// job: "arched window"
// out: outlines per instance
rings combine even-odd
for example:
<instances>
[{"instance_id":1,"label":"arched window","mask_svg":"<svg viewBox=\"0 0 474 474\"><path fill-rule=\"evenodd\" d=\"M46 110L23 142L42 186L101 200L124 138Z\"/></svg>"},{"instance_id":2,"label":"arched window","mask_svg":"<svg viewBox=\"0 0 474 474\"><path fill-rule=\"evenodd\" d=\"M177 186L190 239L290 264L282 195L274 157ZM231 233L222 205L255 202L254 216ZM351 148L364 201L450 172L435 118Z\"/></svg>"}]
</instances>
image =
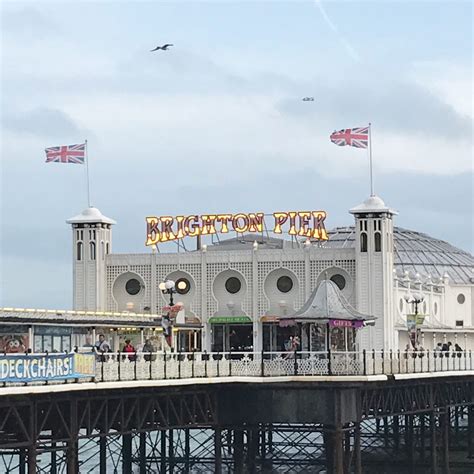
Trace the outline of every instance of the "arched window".
<instances>
[{"instance_id":1,"label":"arched window","mask_svg":"<svg viewBox=\"0 0 474 474\"><path fill-rule=\"evenodd\" d=\"M374 240L375 252L380 252L381 250L381 233L379 232L375 232L374 236Z\"/></svg>"},{"instance_id":2,"label":"arched window","mask_svg":"<svg viewBox=\"0 0 474 474\"><path fill-rule=\"evenodd\" d=\"M77 260L80 261L82 260L83 256L83 243L81 242L77 242L77 247L76 252Z\"/></svg>"},{"instance_id":3,"label":"arched window","mask_svg":"<svg viewBox=\"0 0 474 474\"><path fill-rule=\"evenodd\" d=\"M107 241L106 246L106 255L110 254L109 253L109 244Z\"/></svg>"},{"instance_id":4,"label":"arched window","mask_svg":"<svg viewBox=\"0 0 474 474\"><path fill-rule=\"evenodd\" d=\"M363 252L367 252L367 234L364 232L361 233L360 244L361 248L360 251Z\"/></svg>"},{"instance_id":5,"label":"arched window","mask_svg":"<svg viewBox=\"0 0 474 474\"><path fill-rule=\"evenodd\" d=\"M95 260L96 258L96 247L95 242L90 242L90 258L91 260Z\"/></svg>"}]
</instances>

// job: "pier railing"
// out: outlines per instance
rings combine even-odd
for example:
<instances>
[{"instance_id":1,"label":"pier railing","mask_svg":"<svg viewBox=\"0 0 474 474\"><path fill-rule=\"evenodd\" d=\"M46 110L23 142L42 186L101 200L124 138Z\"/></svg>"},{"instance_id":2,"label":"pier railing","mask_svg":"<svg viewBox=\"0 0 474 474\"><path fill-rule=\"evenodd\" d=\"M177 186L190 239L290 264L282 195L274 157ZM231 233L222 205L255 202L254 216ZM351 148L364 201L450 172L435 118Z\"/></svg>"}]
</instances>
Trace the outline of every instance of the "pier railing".
<instances>
[{"instance_id":1,"label":"pier railing","mask_svg":"<svg viewBox=\"0 0 474 474\"><path fill-rule=\"evenodd\" d=\"M259 377L300 376L356 376L431 373L451 371L474 371L474 363L471 351L440 352L428 351L364 351L355 352L310 352L306 351L284 352L159 352L152 353L146 352L127 353L117 352L73 354L58 354L0 355L0 382L4 385L59 383L93 381L97 382L155 380L226 377L233 376ZM41 373L38 368L44 369Z\"/></svg>"}]
</instances>

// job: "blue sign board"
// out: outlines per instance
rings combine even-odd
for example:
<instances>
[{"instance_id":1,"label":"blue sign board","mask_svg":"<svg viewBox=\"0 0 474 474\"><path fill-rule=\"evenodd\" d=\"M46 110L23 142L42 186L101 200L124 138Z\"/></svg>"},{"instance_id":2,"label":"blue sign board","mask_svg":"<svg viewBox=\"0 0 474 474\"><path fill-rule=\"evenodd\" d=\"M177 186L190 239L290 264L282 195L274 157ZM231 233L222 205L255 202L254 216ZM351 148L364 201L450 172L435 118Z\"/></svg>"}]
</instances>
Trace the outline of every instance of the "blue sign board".
<instances>
[{"instance_id":1,"label":"blue sign board","mask_svg":"<svg viewBox=\"0 0 474 474\"><path fill-rule=\"evenodd\" d=\"M12 383L21 382L48 381L95 377L95 354L82 354L72 353L68 354L34 355L35 354L24 355L10 355L0 356L0 382L8 382Z\"/></svg>"}]
</instances>

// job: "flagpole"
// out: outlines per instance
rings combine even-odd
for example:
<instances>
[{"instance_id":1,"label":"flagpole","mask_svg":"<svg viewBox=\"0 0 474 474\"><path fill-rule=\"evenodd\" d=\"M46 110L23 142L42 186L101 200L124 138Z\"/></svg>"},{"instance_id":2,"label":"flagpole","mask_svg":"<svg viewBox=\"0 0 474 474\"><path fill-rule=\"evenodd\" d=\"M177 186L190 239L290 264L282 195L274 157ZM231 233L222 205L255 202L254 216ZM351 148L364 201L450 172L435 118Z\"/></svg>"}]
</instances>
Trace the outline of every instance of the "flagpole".
<instances>
[{"instance_id":1,"label":"flagpole","mask_svg":"<svg viewBox=\"0 0 474 474\"><path fill-rule=\"evenodd\" d=\"M89 172L89 166L88 147L88 143L86 138L85 142L86 162L86 166L87 186L87 193L88 203L88 207L91 207L90 192Z\"/></svg>"},{"instance_id":2,"label":"flagpole","mask_svg":"<svg viewBox=\"0 0 474 474\"><path fill-rule=\"evenodd\" d=\"M370 178L370 186L371 196L374 196L373 177L373 171L372 152L371 132L371 123L369 121L369 158Z\"/></svg>"}]
</instances>

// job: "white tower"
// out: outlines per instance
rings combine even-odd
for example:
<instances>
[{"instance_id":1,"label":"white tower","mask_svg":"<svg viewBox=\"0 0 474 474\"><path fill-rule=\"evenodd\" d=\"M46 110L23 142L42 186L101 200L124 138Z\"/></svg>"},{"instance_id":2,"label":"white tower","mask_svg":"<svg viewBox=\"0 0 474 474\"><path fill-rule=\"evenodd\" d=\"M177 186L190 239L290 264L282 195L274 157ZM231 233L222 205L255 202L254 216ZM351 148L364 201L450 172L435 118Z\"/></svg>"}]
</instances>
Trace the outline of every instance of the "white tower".
<instances>
[{"instance_id":1,"label":"white tower","mask_svg":"<svg viewBox=\"0 0 474 474\"><path fill-rule=\"evenodd\" d=\"M89 207L80 214L67 220L67 223L72 225L73 237L73 305L75 310L106 310L106 256L112 251L112 232L111 228L116 222L102 214L97 208Z\"/></svg>"},{"instance_id":2,"label":"white tower","mask_svg":"<svg viewBox=\"0 0 474 474\"><path fill-rule=\"evenodd\" d=\"M398 214L386 206L382 199L376 196L372 196L362 203L349 211L355 218L355 228L356 242L355 246L356 264L356 306L359 311L377 317L375 327L366 328L361 334L361 348L384 350L397 349L393 300L394 285L393 278L394 259L393 250L393 216Z\"/></svg>"}]
</instances>

